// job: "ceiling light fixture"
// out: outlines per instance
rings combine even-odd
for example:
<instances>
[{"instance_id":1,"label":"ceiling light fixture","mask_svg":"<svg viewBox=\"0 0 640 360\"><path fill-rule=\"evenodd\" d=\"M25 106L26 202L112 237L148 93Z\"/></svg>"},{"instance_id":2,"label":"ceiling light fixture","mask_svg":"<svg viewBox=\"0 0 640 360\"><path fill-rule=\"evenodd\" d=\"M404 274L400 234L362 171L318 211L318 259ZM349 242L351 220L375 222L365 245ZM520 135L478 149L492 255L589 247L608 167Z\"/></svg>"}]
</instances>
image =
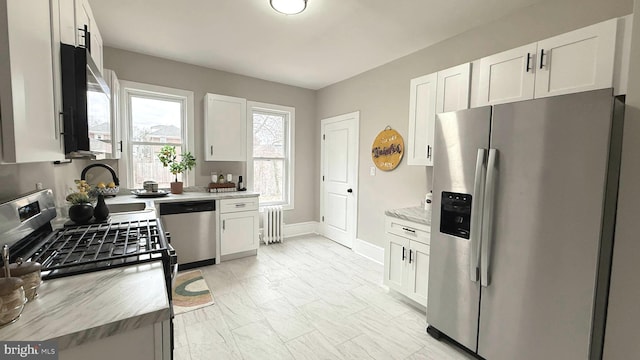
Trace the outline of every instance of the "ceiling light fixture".
<instances>
[{"instance_id":1,"label":"ceiling light fixture","mask_svg":"<svg viewBox=\"0 0 640 360\"><path fill-rule=\"evenodd\" d=\"M270 4L273 9L283 14L290 15L294 15L300 13L306 9L307 0L270 0Z\"/></svg>"}]
</instances>

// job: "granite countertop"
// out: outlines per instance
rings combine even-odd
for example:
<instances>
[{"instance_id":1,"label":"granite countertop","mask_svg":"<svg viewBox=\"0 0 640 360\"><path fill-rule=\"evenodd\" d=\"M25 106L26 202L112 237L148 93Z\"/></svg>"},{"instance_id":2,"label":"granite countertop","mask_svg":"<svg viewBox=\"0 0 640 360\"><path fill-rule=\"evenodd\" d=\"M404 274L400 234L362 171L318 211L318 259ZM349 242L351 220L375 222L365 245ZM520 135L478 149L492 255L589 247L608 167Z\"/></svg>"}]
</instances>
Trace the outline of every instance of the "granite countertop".
<instances>
[{"instance_id":1,"label":"granite countertop","mask_svg":"<svg viewBox=\"0 0 640 360\"><path fill-rule=\"evenodd\" d=\"M431 212L426 211L423 207L417 206L415 207L404 208L398 209L386 210L384 215L395 217L401 219L418 223L430 226L431 224Z\"/></svg>"},{"instance_id":2,"label":"granite countertop","mask_svg":"<svg viewBox=\"0 0 640 360\"><path fill-rule=\"evenodd\" d=\"M23 312L18 321L0 329L0 338L4 341L39 341L52 340L57 341L59 351L110 336L114 334L150 325L170 318L170 310L162 264L158 261L149 263L48 280L44 281L38 291L38 297L25 305Z\"/></svg>"}]
</instances>

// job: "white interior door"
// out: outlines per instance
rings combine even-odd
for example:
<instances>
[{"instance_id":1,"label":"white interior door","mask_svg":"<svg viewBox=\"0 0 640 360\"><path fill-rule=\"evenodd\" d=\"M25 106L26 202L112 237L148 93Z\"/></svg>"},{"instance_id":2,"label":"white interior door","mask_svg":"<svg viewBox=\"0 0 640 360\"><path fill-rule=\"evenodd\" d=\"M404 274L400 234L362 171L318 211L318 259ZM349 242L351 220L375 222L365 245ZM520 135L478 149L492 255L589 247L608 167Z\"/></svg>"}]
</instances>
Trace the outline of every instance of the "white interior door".
<instances>
[{"instance_id":1,"label":"white interior door","mask_svg":"<svg viewBox=\"0 0 640 360\"><path fill-rule=\"evenodd\" d=\"M357 177L358 161L358 145L359 111L322 120L321 125L322 130L321 149L322 156L321 167L321 222L324 236L352 249L354 239L356 238L358 181Z\"/></svg>"}]
</instances>

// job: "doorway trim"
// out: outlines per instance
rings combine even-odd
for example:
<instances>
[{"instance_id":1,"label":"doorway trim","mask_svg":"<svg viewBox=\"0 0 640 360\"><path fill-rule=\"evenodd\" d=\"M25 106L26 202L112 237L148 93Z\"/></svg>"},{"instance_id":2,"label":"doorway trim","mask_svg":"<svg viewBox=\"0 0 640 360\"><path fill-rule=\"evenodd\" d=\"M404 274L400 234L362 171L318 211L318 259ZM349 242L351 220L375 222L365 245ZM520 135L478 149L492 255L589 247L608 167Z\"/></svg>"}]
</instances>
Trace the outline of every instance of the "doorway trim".
<instances>
[{"instance_id":1,"label":"doorway trim","mask_svg":"<svg viewBox=\"0 0 640 360\"><path fill-rule=\"evenodd\" d=\"M324 236L326 232L326 225L323 219L324 209L325 187L323 179L324 167L325 147L323 137L325 133L325 129L328 124L345 121L352 121L355 127L355 131L353 137L356 144L355 165L356 170L352 187L355 204L351 218L353 221L349 235L352 244L351 249L355 248L357 242L358 213L359 200L359 126L360 111L348 113L327 118L321 120L321 125L320 140L321 146L320 179L320 207L319 230L320 234Z\"/></svg>"}]
</instances>

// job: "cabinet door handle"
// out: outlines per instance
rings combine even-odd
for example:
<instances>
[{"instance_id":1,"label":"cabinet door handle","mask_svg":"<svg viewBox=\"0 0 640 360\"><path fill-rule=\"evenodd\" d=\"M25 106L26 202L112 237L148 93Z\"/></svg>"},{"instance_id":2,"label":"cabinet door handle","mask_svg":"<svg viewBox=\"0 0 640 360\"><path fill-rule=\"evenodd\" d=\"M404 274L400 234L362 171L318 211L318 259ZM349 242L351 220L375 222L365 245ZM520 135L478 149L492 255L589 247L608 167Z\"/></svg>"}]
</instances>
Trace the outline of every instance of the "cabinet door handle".
<instances>
[{"instance_id":1,"label":"cabinet door handle","mask_svg":"<svg viewBox=\"0 0 640 360\"><path fill-rule=\"evenodd\" d=\"M123 141L121 141L123 140L119 141L119 151L122 152L123 152Z\"/></svg>"},{"instance_id":2,"label":"cabinet door handle","mask_svg":"<svg viewBox=\"0 0 640 360\"><path fill-rule=\"evenodd\" d=\"M540 59L540 63L539 68L542 69L543 69L544 65L543 63L544 53L544 49L541 49Z\"/></svg>"},{"instance_id":3,"label":"cabinet door handle","mask_svg":"<svg viewBox=\"0 0 640 360\"><path fill-rule=\"evenodd\" d=\"M213 145L211 145L210 148L210 154L213 155Z\"/></svg>"},{"instance_id":4,"label":"cabinet door handle","mask_svg":"<svg viewBox=\"0 0 640 360\"><path fill-rule=\"evenodd\" d=\"M431 146L429 145L427 145L427 158L431 158Z\"/></svg>"},{"instance_id":5,"label":"cabinet door handle","mask_svg":"<svg viewBox=\"0 0 640 360\"><path fill-rule=\"evenodd\" d=\"M404 246L402 248L402 261L404 261L406 257L406 250Z\"/></svg>"},{"instance_id":6,"label":"cabinet door handle","mask_svg":"<svg viewBox=\"0 0 640 360\"><path fill-rule=\"evenodd\" d=\"M527 53L526 70L526 72L528 72L532 69L530 68L531 54L529 53Z\"/></svg>"},{"instance_id":7,"label":"cabinet door handle","mask_svg":"<svg viewBox=\"0 0 640 360\"><path fill-rule=\"evenodd\" d=\"M411 232L409 233L415 234L416 232L416 230L405 227L403 227L402 230L406 232Z\"/></svg>"},{"instance_id":8,"label":"cabinet door handle","mask_svg":"<svg viewBox=\"0 0 640 360\"><path fill-rule=\"evenodd\" d=\"M55 139L60 139L63 134L64 122L64 112L59 112L59 117L55 124L55 130L56 134L55 135Z\"/></svg>"},{"instance_id":9,"label":"cabinet door handle","mask_svg":"<svg viewBox=\"0 0 640 360\"><path fill-rule=\"evenodd\" d=\"M245 207L246 205L246 203L239 203L234 205L236 206L234 207Z\"/></svg>"},{"instance_id":10,"label":"cabinet door handle","mask_svg":"<svg viewBox=\"0 0 640 360\"><path fill-rule=\"evenodd\" d=\"M410 248L409 253L409 264L413 263L412 262L412 251Z\"/></svg>"},{"instance_id":11,"label":"cabinet door handle","mask_svg":"<svg viewBox=\"0 0 640 360\"><path fill-rule=\"evenodd\" d=\"M223 220L222 228L223 232L225 230L226 220Z\"/></svg>"},{"instance_id":12,"label":"cabinet door handle","mask_svg":"<svg viewBox=\"0 0 640 360\"><path fill-rule=\"evenodd\" d=\"M84 25L83 28L81 28L77 29L81 31L85 34L81 36L85 39L84 40L85 44L84 45L85 49L90 53L91 53L91 38L90 33L88 29L88 25Z\"/></svg>"}]
</instances>

